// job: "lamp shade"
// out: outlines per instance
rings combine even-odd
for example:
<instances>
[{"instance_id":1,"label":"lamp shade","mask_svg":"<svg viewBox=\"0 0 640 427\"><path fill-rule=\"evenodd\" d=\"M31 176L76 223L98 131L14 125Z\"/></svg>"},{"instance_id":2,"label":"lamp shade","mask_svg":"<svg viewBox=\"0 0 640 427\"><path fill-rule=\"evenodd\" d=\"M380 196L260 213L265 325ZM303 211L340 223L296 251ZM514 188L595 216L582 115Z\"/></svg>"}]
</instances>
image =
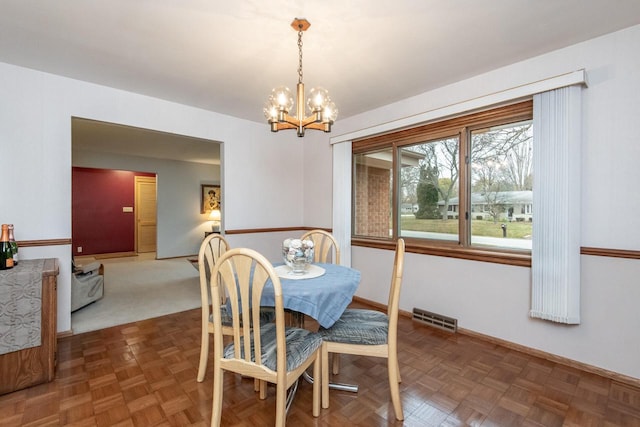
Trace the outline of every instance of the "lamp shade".
<instances>
[{"instance_id":1,"label":"lamp shade","mask_svg":"<svg viewBox=\"0 0 640 427\"><path fill-rule=\"evenodd\" d=\"M219 209L215 209L211 211L209 216L209 220L218 221L222 220L221 219L221 213Z\"/></svg>"}]
</instances>

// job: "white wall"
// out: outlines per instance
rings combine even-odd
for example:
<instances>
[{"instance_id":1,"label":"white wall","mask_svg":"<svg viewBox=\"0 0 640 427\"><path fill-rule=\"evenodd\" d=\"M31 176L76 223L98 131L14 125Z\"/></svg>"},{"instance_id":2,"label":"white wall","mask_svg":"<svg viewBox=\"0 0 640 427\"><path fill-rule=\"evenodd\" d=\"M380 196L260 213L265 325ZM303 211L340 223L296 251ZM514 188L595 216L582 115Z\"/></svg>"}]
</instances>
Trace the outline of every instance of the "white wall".
<instances>
[{"instance_id":1,"label":"white wall","mask_svg":"<svg viewBox=\"0 0 640 427\"><path fill-rule=\"evenodd\" d=\"M332 227L332 148L327 142L328 136L324 132L312 131L307 131L305 136L301 143L304 147L304 160L303 164L304 180L304 225L311 227Z\"/></svg>"},{"instance_id":2,"label":"white wall","mask_svg":"<svg viewBox=\"0 0 640 427\"><path fill-rule=\"evenodd\" d=\"M295 178L302 175L302 146L293 133L271 134L267 126L165 101L11 65L0 63L0 155L5 178L0 203L0 222L15 224L17 240L71 239L71 117L80 117L219 141L223 142L222 179L225 217L223 221L227 229L274 227L302 224L303 213L302 192L303 180ZM59 259L61 268L58 280L58 331L70 331L70 267L71 245L54 246L23 248L20 253L23 258L55 257ZM257 235L254 241L259 242L262 235Z\"/></svg>"},{"instance_id":3,"label":"white wall","mask_svg":"<svg viewBox=\"0 0 640 427\"><path fill-rule=\"evenodd\" d=\"M200 214L200 184L220 184L220 166L207 164L131 156L127 156L73 149L73 166L157 173L157 258L167 258L197 254L205 232L211 230L211 224L207 214Z\"/></svg>"},{"instance_id":4,"label":"white wall","mask_svg":"<svg viewBox=\"0 0 640 427\"><path fill-rule=\"evenodd\" d=\"M628 29L521 62L350 118L336 122L332 137L362 130L394 120L404 118L580 69L586 69L589 85L583 92L582 223L582 247L639 250L640 232L638 217L640 206L637 187L640 182L640 146L635 125L640 114L640 25ZM606 257L582 256L581 311L582 324L569 326L529 318L530 298L530 269L525 268L408 253L405 264L405 277L400 306L408 312L417 307L457 318L461 327L640 379L640 347L638 343L640 287L640 261ZM386 304L393 254L389 251L354 247L351 265L361 270L363 279L356 295ZM313 176L318 180L330 179L330 160L318 155L320 148L305 146L305 164L320 156L326 165L314 169L325 177ZM305 193L305 220L308 206L330 203L329 199L315 201L316 194Z\"/></svg>"},{"instance_id":5,"label":"white wall","mask_svg":"<svg viewBox=\"0 0 640 427\"><path fill-rule=\"evenodd\" d=\"M290 231L284 231L244 234L233 234L225 236L231 247L249 247L259 252L267 258L272 263L283 263L282 252L282 244L284 240L288 238L301 236L305 232L302 230L292 230Z\"/></svg>"}]
</instances>

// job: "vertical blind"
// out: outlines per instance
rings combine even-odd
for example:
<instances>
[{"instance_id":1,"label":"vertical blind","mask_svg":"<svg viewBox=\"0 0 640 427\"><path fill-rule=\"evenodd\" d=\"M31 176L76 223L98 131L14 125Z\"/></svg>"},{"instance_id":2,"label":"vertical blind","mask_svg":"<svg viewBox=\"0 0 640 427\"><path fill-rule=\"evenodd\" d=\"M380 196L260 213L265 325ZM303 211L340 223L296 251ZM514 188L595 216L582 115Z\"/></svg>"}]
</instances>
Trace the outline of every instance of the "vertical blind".
<instances>
[{"instance_id":1,"label":"vertical blind","mask_svg":"<svg viewBox=\"0 0 640 427\"><path fill-rule=\"evenodd\" d=\"M580 323L580 252L581 200L580 173L581 151L581 86L573 85L534 95L533 125L534 142L533 231L532 254L532 289L530 317L570 324Z\"/></svg>"}]
</instances>

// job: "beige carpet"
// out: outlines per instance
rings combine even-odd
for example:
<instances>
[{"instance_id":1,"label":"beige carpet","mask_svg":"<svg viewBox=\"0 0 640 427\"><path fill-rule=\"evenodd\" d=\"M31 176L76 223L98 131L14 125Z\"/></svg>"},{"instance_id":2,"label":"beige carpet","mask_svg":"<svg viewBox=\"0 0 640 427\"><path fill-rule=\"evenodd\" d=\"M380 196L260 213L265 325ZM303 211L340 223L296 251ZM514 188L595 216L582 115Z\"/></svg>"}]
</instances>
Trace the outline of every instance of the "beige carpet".
<instances>
[{"instance_id":1,"label":"beige carpet","mask_svg":"<svg viewBox=\"0 0 640 427\"><path fill-rule=\"evenodd\" d=\"M185 258L162 260L146 260L134 257L114 260L100 260L105 266L105 290L103 298L73 313L71 317L72 330L74 334L91 331L200 307L200 294L198 273Z\"/></svg>"}]
</instances>

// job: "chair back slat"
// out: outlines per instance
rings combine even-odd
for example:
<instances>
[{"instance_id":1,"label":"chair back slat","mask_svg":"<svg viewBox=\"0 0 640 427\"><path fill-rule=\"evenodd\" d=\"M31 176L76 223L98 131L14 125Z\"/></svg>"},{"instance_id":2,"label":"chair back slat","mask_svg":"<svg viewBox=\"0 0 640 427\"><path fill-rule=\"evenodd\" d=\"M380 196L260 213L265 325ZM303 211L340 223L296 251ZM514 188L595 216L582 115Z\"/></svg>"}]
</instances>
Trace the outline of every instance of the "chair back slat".
<instances>
[{"instance_id":1,"label":"chair back slat","mask_svg":"<svg viewBox=\"0 0 640 427\"><path fill-rule=\"evenodd\" d=\"M306 232L302 235L301 239L310 239L314 244L314 262L340 264L340 251L338 242L332 234L324 230L317 229Z\"/></svg>"}]
</instances>

